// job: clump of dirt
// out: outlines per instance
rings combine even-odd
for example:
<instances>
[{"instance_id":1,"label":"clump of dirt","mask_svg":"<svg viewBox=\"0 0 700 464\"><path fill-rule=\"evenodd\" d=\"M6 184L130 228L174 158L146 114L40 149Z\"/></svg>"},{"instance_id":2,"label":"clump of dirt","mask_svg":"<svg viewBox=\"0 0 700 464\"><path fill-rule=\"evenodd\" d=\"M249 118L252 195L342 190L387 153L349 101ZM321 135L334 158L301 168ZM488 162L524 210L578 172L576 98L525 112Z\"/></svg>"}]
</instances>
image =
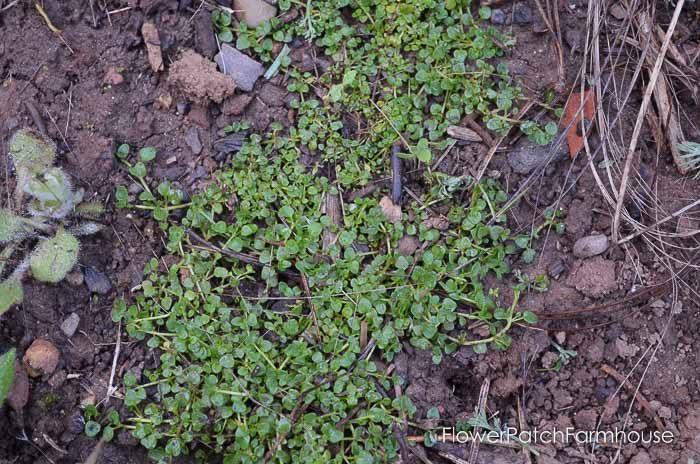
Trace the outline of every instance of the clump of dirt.
<instances>
[{"instance_id":1,"label":"clump of dirt","mask_svg":"<svg viewBox=\"0 0 700 464\"><path fill-rule=\"evenodd\" d=\"M169 81L190 99L201 104L205 104L210 100L220 104L226 97L233 95L235 88L235 83L231 77L219 72L215 63L205 58L192 50L185 50L177 61L172 64L170 68Z\"/></svg>"}]
</instances>

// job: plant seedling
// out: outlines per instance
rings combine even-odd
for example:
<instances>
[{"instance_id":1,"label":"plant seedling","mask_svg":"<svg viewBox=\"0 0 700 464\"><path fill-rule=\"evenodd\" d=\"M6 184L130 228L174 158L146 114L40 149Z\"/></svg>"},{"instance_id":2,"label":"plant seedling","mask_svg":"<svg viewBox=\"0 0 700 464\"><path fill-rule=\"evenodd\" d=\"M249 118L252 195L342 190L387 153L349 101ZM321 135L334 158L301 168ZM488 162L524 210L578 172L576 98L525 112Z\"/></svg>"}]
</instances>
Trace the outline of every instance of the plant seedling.
<instances>
[{"instance_id":1,"label":"plant seedling","mask_svg":"<svg viewBox=\"0 0 700 464\"><path fill-rule=\"evenodd\" d=\"M6 264L26 241L33 239L39 241L25 259L20 259L13 271L0 283L0 315L13 305L22 301L23 295L21 280L30 268L34 278L42 282L55 283L61 281L77 262L79 247L77 236L93 234L102 229L102 225L86 218L102 213L103 209L99 203L83 202L84 190L74 188L68 175L60 168L52 166L55 156L55 147L52 142L28 129L20 129L11 138L9 144L10 157L18 174L14 200L15 209L0 209L0 244L6 245L0 254L0 277ZM25 194L30 199L25 202Z\"/></svg>"}]
</instances>

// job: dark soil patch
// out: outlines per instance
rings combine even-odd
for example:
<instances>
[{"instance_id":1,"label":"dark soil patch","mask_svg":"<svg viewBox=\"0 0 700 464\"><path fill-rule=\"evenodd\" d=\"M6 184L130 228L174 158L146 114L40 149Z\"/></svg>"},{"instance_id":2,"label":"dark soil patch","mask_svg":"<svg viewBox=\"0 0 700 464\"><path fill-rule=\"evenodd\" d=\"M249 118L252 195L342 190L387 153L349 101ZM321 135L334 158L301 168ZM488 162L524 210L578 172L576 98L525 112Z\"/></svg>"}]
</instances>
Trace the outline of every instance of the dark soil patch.
<instances>
[{"instance_id":1,"label":"dark soil patch","mask_svg":"<svg viewBox=\"0 0 700 464\"><path fill-rule=\"evenodd\" d=\"M189 101L167 81L167 72L155 74L150 68L140 31L146 17L159 28L167 68L183 49L192 48L209 57L213 54L207 11L201 10L193 20L189 2L139 2L142 6L106 17L98 13L96 28L88 1L46 2L45 9L75 53L71 53L47 27L30 3L22 2L0 14L3 39L0 48L0 152L5 155L7 138L17 127L37 125L24 103L29 101L38 111L50 137L59 143L62 164L93 197L111 206L115 185L130 183L113 157L117 143L155 146L159 153L154 178L171 180L190 193L203 185L224 160L212 147L223 127L235 121L250 120L254 132L264 132L273 120L288 125L295 115L285 107L287 95L280 77L265 83L261 78L252 94L238 94L215 106ZM640 392L651 402L659 419L677 436L673 444L648 447L625 445L617 462L684 463L700 454L700 383L698 379L700 315L696 296L680 289L681 312L670 319L670 299L666 295L649 297L647 309L631 306L613 315L613 323L585 331L591 320L541 325L549 331L516 329L511 350L479 356L465 348L434 365L430 354L407 347L396 361L396 372L407 379L407 391L422 418L435 405L446 425L472 416L484 378L491 379L488 411L499 411L502 423L519 424L519 403L525 428L595 428L599 419L607 430L621 425L630 406L632 430L652 430L654 423L625 389L607 405L618 384L600 369L604 363L627 375L641 354L663 333L665 343L647 372ZM78 272L89 266L108 275L113 287L107 295L92 295L80 278L50 286L28 282L24 304L5 315L0 326L0 348L15 347L22 354L35 338L49 339L60 351L59 369L49 377L30 380L30 401L21 413L1 409L0 463L83 463L97 443L83 435L82 406L106 399L118 331L109 314L113 300L139 284L144 263L164 252L158 228L147 216L126 216L122 211L109 211L104 220L109 226L97 236L83 240ZM532 292L524 297L523 306L553 314L588 305L616 301L637 287L661 282L667 278L657 258L639 242L637 257L612 248L599 257L579 261L571 252L575 240L595 232L610 234L611 221L592 175L586 171L563 201L567 231L562 237L552 233L537 245L542 253L527 271L529 275L556 274L547 293ZM523 23L511 26L519 45L507 58L514 73L531 94L559 85L556 56L549 34L536 33L522 10ZM546 176L511 213L512 227L526 227L568 184L566 174L571 162L561 158L546 167ZM679 183L674 167L666 162L659 169L660 192L669 212L698 190L698 182ZM581 4L562 10L563 27L567 32L567 84L574 79L580 57L575 35L584 33ZM145 453L125 432L105 447L99 463L146 463ZM456 148L438 168L450 174L470 174L487 150L482 144ZM142 344L124 340L117 365L117 379L126 371L141 371L156 360ZM580 463L588 449L563 445L549 448L538 463ZM509 166L506 156L497 156L491 166L513 192L524 178ZM479 462L525 462L523 456L501 448L484 448ZM579 354L559 371L548 370L557 354L549 338ZM77 332L68 338L59 326L72 312L81 317ZM301 65L313 69L314 61L302 46L291 53ZM509 282L493 282L507 304ZM581 157L571 169L574 176L588 168ZM534 2L521 2L519 8L529 8L531 19L537 16ZM196 131L202 149L193 151L192 130ZM466 447L448 447L451 453L464 457ZM506 4L501 12L509 23L513 7ZM14 187L6 174L2 197ZM636 385L642 376L639 367L629 379ZM688 284L697 289L700 278L691 274ZM612 448L603 452L609 463L616 450ZM2 171L10 173L6 157L2 156ZM118 400L111 398L109 407L122 408Z\"/></svg>"}]
</instances>

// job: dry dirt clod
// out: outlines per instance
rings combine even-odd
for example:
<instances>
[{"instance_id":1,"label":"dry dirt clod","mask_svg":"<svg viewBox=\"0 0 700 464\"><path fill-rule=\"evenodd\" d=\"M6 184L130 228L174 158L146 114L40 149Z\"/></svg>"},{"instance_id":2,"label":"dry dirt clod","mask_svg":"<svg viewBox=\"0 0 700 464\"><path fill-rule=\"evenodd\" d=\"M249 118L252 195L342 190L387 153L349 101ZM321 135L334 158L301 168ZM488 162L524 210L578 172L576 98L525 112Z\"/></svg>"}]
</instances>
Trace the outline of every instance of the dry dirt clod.
<instances>
[{"instance_id":1,"label":"dry dirt clod","mask_svg":"<svg viewBox=\"0 0 700 464\"><path fill-rule=\"evenodd\" d=\"M577 240L573 247L573 254L578 258L589 258L603 253L608 249L609 243L607 236L600 234L592 235Z\"/></svg>"},{"instance_id":2,"label":"dry dirt clod","mask_svg":"<svg viewBox=\"0 0 700 464\"><path fill-rule=\"evenodd\" d=\"M419 248L420 244L419 240L415 236L409 235L405 235L399 240L398 245L398 251L401 255L406 256L413 255L415 251Z\"/></svg>"},{"instance_id":3,"label":"dry dirt clod","mask_svg":"<svg viewBox=\"0 0 700 464\"><path fill-rule=\"evenodd\" d=\"M242 115L246 108L253 98L253 95L244 94L240 94L229 98L224 102L222 110L225 115L230 116L237 116Z\"/></svg>"},{"instance_id":4,"label":"dry dirt clod","mask_svg":"<svg viewBox=\"0 0 700 464\"><path fill-rule=\"evenodd\" d=\"M391 199L387 196L383 196L379 203L380 208L387 220L392 223L397 223L401 221L402 211L400 205L395 205Z\"/></svg>"},{"instance_id":5,"label":"dry dirt clod","mask_svg":"<svg viewBox=\"0 0 700 464\"><path fill-rule=\"evenodd\" d=\"M170 69L169 81L195 102L205 104L210 100L220 104L228 96L233 95L236 84L232 78L217 71L215 64L192 50L185 50L178 61L173 63Z\"/></svg>"},{"instance_id":6,"label":"dry dirt clod","mask_svg":"<svg viewBox=\"0 0 700 464\"><path fill-rule=\"evenodd\" d=\"M158 72L163 70L163 60L161 48L161 43L158 31L155 25L151 22L145 22L143 25L141 30L147 50L148 60L151 67L154 72Z\"/></svg>"},{"instance_id":7,"label":"dry dirt clod","mask_svg":"<svg viewBox=\"0 0 700 464\"><path fill-rule=\"evenodd\" d=\"M29 376L34 377L38 377L44 375L49 375L53 373L58 365L59 357L59 350L50 342L43 339L36 339L27 350L23 358L23 364Z\"/></svg>"}]
</instances>

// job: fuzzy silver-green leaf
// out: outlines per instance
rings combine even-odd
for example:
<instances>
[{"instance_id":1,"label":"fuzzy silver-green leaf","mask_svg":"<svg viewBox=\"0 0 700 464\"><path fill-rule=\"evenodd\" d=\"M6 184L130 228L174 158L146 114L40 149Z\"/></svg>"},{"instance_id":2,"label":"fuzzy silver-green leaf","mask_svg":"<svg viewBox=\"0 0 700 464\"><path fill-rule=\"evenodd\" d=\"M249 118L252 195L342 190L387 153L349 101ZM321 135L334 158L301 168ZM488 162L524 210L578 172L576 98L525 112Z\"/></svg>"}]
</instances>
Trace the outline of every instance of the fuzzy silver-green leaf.
<instances>
[{"instance_id":1,"label":"fuzzy silver-green leaf","mask_svg":"<svg viewBox=\"0 0 700 464\"><path fill-rule=\"evenodd\" d=\"M56 283L62 280L69 271L73 268L77 261L79 250L79 243L76 237L62 229L60 229L53 238L47 240L40 243L33 252L30 259L31 268L34 278L40 281L50 283Z\"/></svg>"},{"instance_id":2,"label":"fuzzy silver-green leaf","mask_svg":"<svg viewBox=\"0 0 700 464\"><path fill-rule=\"evenodd\" d=\"M8 209L0 209L0 244L21 240L25 235L25 230L21 218Z\"/></svg>"},{"instance_id":3,"label":"fuzzy silver-green leaf","mask_svg":"<svg viewBox=\"0 0 700 464\"><path fill-rule=\"evenodd\" d=\"M22 301L23 297L23 289L20 281L12 278L0 283L0 316L4 313L13 305Z\"/></svg>"},{"instance_id":4,"label":"fuzzy silver-green leaf","mask_svg":"<svg viewBox=\"0 0 700 464\"><path fill-rule=\"evenodd\" d=\"M0 356L0 405L3 404L12 386L14 377L15 357L15 350L12 349Z\"/></svg>"},{"instance_id":5,"label":"fuzzy silver-green leaf","mask_svg":"<svg viewBox=\"0 0 700 464\"><path fill-rule=\"evenodd\" d=\"M10 140L8 145L10 155L14 164L17 169L25 169L31 172L38 173L43 171L48 168L53 164L56 154L56 148L53 142L29 129L23 128L14 133Z\"/></svg>"}]
</instances>

